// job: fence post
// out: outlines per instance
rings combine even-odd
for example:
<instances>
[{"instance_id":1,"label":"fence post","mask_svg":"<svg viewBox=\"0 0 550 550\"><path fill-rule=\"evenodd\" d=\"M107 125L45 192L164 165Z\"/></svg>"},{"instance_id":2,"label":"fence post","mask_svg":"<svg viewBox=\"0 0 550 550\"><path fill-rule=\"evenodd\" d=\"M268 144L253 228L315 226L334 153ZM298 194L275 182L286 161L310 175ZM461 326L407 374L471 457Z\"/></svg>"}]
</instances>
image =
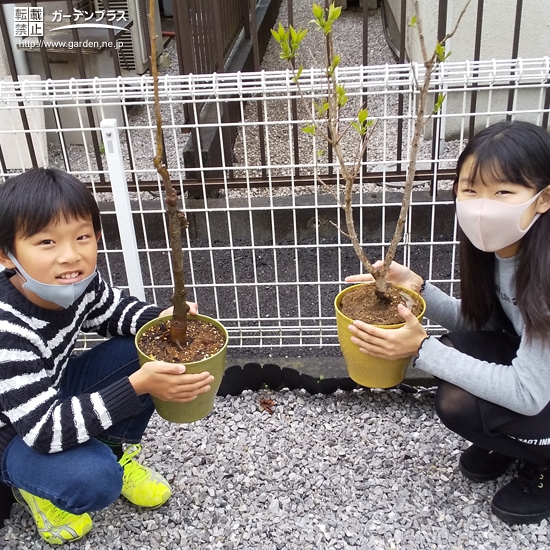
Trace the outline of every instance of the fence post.
<instances>
[{"instance_id":1,"label":"fence post","mask_svg":"<svg viewBox=\"0 0 550 550\"><path fill-rule=\"evenodd\" d=\"M135 231L125 173L124 164L116 119L103 119L100 124L109 174L122 248L130 294L145 301L145 295Z\"/></svg>"}]
</instances>

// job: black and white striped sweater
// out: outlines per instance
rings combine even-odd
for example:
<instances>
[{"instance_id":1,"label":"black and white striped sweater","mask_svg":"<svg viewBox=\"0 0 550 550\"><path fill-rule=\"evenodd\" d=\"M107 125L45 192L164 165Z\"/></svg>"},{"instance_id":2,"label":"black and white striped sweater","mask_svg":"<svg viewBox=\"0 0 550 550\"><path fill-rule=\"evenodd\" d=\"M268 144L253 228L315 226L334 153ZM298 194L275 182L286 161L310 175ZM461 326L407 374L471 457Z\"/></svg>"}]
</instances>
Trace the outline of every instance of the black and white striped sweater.
<instances>
[{"instance_id":1,"label":"black and white striped sweater","mask_svg":"<svg viewBox=\"0 0 550 550\"><path fill-rule=\"evenodd\" d=\"M42 453L55 453L71 448L96 436L115 423L139 410L141 403L128 379L124 378L97 392L61 400L58 392L66 366L81 331L98 333L103 336L134 335L143 324L159 315L161 308L140 301L115 288L111 288L98 273L82 296L69 308L62 310L49 310L36 306L24 297L12 284L9 279L13 272L3 270L0 274L0 461L7 444L18 433L28 445Z\"/></svg>"}]
</instances>

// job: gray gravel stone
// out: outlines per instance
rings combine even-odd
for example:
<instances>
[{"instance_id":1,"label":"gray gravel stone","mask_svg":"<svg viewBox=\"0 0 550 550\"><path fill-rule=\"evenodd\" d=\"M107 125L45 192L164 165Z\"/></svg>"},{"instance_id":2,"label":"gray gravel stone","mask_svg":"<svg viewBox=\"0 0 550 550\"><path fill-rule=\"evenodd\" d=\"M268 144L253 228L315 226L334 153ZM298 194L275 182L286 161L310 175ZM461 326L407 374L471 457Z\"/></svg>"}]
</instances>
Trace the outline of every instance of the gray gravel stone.
<instances>
[{"instance_id":1,"label":"gray gravel stone","mask_svg":"<svg viewBox=\"0 0 550 550\"><path fill-rule=\"evenodd\" d=\"M462 477L457 468L458 455L469 444L443 427L433 411L433 389L424 388L414 395L396 390L365 390L310 396L304 390L273 392L264 389L257 393L247 391L236 397L217 398L215 409L207 418L189 425L171 424L154 415L143 443L142 461L172 480L173 496L162 509L151 511L138 510L121 497L107 509L92 514L95 527L83 541L66 546L70 549L247 549L301 550L365 548L382 549L549 549L548 524L509 527L491 514L490 501L495 491L512 478L511 474L499 480L476 485ZM39 540L29 516L17 503L6 526L0 530L0 548L20 550L50 548ZM261 410L259 399L267 398L275 400L273 415Z\"/></svg>"}]
</instances>

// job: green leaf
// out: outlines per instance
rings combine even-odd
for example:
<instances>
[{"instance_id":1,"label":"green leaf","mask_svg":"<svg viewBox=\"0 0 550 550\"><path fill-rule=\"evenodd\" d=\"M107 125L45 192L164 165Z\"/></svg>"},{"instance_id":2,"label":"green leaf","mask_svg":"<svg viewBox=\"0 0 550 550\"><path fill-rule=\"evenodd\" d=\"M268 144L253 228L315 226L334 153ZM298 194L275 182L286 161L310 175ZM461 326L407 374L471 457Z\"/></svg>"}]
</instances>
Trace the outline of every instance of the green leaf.
<instances>
[{"instance_id":1,"label":"green leaf","mask_svg":"<svg viewBox=\"0 0 550 550\"><path fill-rule=\"evenodd\" d=\"M444 62L451 54L451 52L446 52L445 46L438 42L436 45L435 50L437 57L440 62Z\"/></svg>"},{"instance_id":2,"label":"green leaf","mask_svg":"<svg viewBox=\"0 0 550 550\"><path fill-rule=\"evenodd\" d=\"M319 104L315 104L315 108L319 117L323 117L328 110L329 108L329 103L328 101L324 101L324 102Z\"/></svg>"},{"instance_id":3,"label":"green leaf","mask_svg":"<svg viewBox=\"0 0 550 550\"><path fill-rule=\"evenodd\" d=\"M297 82L301 76L304 68L303 65L300 65L295 75L292 80L293 80L294 83L298 83Z\"/></svg>"},{"instance_id":4,"label":"green leaf","mask_svg":"<svg viewBox=\"0 0 550 550\"><path fill-rule=\"evenodd\" d=\"M302 127L302 129L304 132L313 136L314 136L316 132L316 127L314 123L306 125L303 129Z\"/></svg>"},{"instance_id":5,"label":"green leaf","mask_svg":"<svg viewBox=\"0 0 550 550\"><path fill-rule=\"evenodd\" d=\"M319 20L323 18L324 16L324 8L320 5L321 4L313 3L312 10L314 17Z\"/></svg>"},{"instance_id":6,"label":"green leaf","mask_svg":"<svg viewBox=\"0 0 550 550\"><path fill-rule=\"evenodd\" d=\"M285 60L289 60L293 58L295 56L294 55L291 50L289 45L286 41L281 44L282 53L280 54L280 58Z\"/></svg>"},{"instance_id":7,"label":"green leaf","mask_svg":"<svg viewBox=\"0 0 550 550\"><path fill-rule=\"evenodd\" d=\"M283 25L279 21L279 25L277 31L279 38L278 42L281 43L287 41L288 41L288 33Z\"/></svg>"},{"instance_id":8,"label":"green leaf","mask_svg":"<svg viewBox=\"0 0 550 550\"><path fill-rule=\"evenodd\" d=\"M331 28L331 22L327 21L325 17L325 11L324 7L319 4L315 3L314 2L312 10L315 18L312 22L316 24L324 33L326 36L330 32Z\"/></svg>"},{"instance_id":9,"label":"green leaf","mask_svg":"<svg viewBox=\"0 0 550 550\"><path fill-rule=\"evenodd\" d=\"M367 109L361 109L358 114L358 119L361 124L362 124L367 120L369 113Z\"/></svg>"},{"instance_id":10,"label":"green leaf","mask_svg":"<svg viewBox=\"0 0 550 550\"><path fill-rule=\"evenodd\" d=\"M291 40L294 44L295 43L297 42L298 34L292 25L289 28Z\"/></svg>"},{"instance_id":11,"label":"green leaf","mask_svg":"<svg viewBox=\"0 0 550 550\"><path fill-rule=\"evenodd\" d=\"M342 7L335 7L335 3L332 3L329 8L329 10L327 20L328 22L332 23L338 19L341 13L342 9Z\"/></svg>"},{"instance_id":12,"label":"green leaf","mask_svg":"<svg viewBox=\"0 0 550 550\"><path fill-rule=\"evenodd\" d=\"M441 109L444 102L446 98L446 94L438 93L438 98L434 106L433 112L434 114L438 113Z\"/></svg>"},{"instance_id":13,"label":"green leaf","mask_svg":"<svg viewBox=\"0 0 550 550\"><path fill-rule=\"evenodd\" d=\"M351 123L352 127L362 136L366 134L368 130L375 122L375 120L369 117L369 113L368 109L364 108L359 111L357 115L357 121Z\"/></svg>"},{"instance_id":14,"label":"green leaf","mask_svg":"<svg viewBox=\"0 0 550 550\"><path fill-rule=\"evenodd\" d=\"M328 76L332 76L337 66L340 64L341 58L339 55L334 55L332 61L332 62L328 70Z\"/></svg>"},{"instance_id":15,"label":"green leaf","mask_svg":"<svg viewBox=\"0 0 550 550\"><path fill-rule=\"evenodd\" d=\"M417 17L415 14L411 19L409 23L409 27L415 28L417 24Z\"/></svg>"},{"instance_id":16,"label":"green leaf","mask_svg":"<svg viewBox=\"0 0 550 550\"><path fill-rule=\"evenodd\" d=\"M338 106L342 107L347 103L348 99L348 97L345 89L343 85L338 84L337 87L337 98Z\"/></svg>"},{"instance_id":17,"label":"green leaf","mask_svg":"<svg viewBox=\"0 0 550 550\"><path fill-rule=\"evenodd\" d=\"M272 35L281 48L280 58L286 60L290 60L295 57L299 49L300 44L307 34L308 30L301 27L297 30L291 25L287 31L280 22L276 29L270 29Z\"/></svg>"}]
</instances>

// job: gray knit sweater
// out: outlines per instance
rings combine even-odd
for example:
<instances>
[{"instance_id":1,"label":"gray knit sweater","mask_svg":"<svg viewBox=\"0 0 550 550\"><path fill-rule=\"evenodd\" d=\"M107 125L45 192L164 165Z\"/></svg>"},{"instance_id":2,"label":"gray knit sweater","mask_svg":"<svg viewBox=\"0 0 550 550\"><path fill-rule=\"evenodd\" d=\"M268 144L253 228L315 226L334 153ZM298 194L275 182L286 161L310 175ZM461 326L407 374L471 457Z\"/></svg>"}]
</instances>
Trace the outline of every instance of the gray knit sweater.
<instances>
[{"instance_id":1,"label":"gray knit sweater","mask_svg":"<svg viewBox=\"0 0 550 550\"><path fill-rule=\"evenodd\" d=\"M501 258L496 255L495 282L495 290L505 313L512 323L517 333L521 338L521 343L516 356L510 365L495 364L475 359L443 344L432 335L423 342L415 366L442 379L454 384L479 397L524 415L537 415L550 401L550 334L546 339L534 338L528 343L525 337L524 321L516 304L515 280L516 258ZM451 331L471 329L460 315L460 300L449 296L428 282L423 294L427 304L426 317Z\"/></svg>"}]
</instances>

